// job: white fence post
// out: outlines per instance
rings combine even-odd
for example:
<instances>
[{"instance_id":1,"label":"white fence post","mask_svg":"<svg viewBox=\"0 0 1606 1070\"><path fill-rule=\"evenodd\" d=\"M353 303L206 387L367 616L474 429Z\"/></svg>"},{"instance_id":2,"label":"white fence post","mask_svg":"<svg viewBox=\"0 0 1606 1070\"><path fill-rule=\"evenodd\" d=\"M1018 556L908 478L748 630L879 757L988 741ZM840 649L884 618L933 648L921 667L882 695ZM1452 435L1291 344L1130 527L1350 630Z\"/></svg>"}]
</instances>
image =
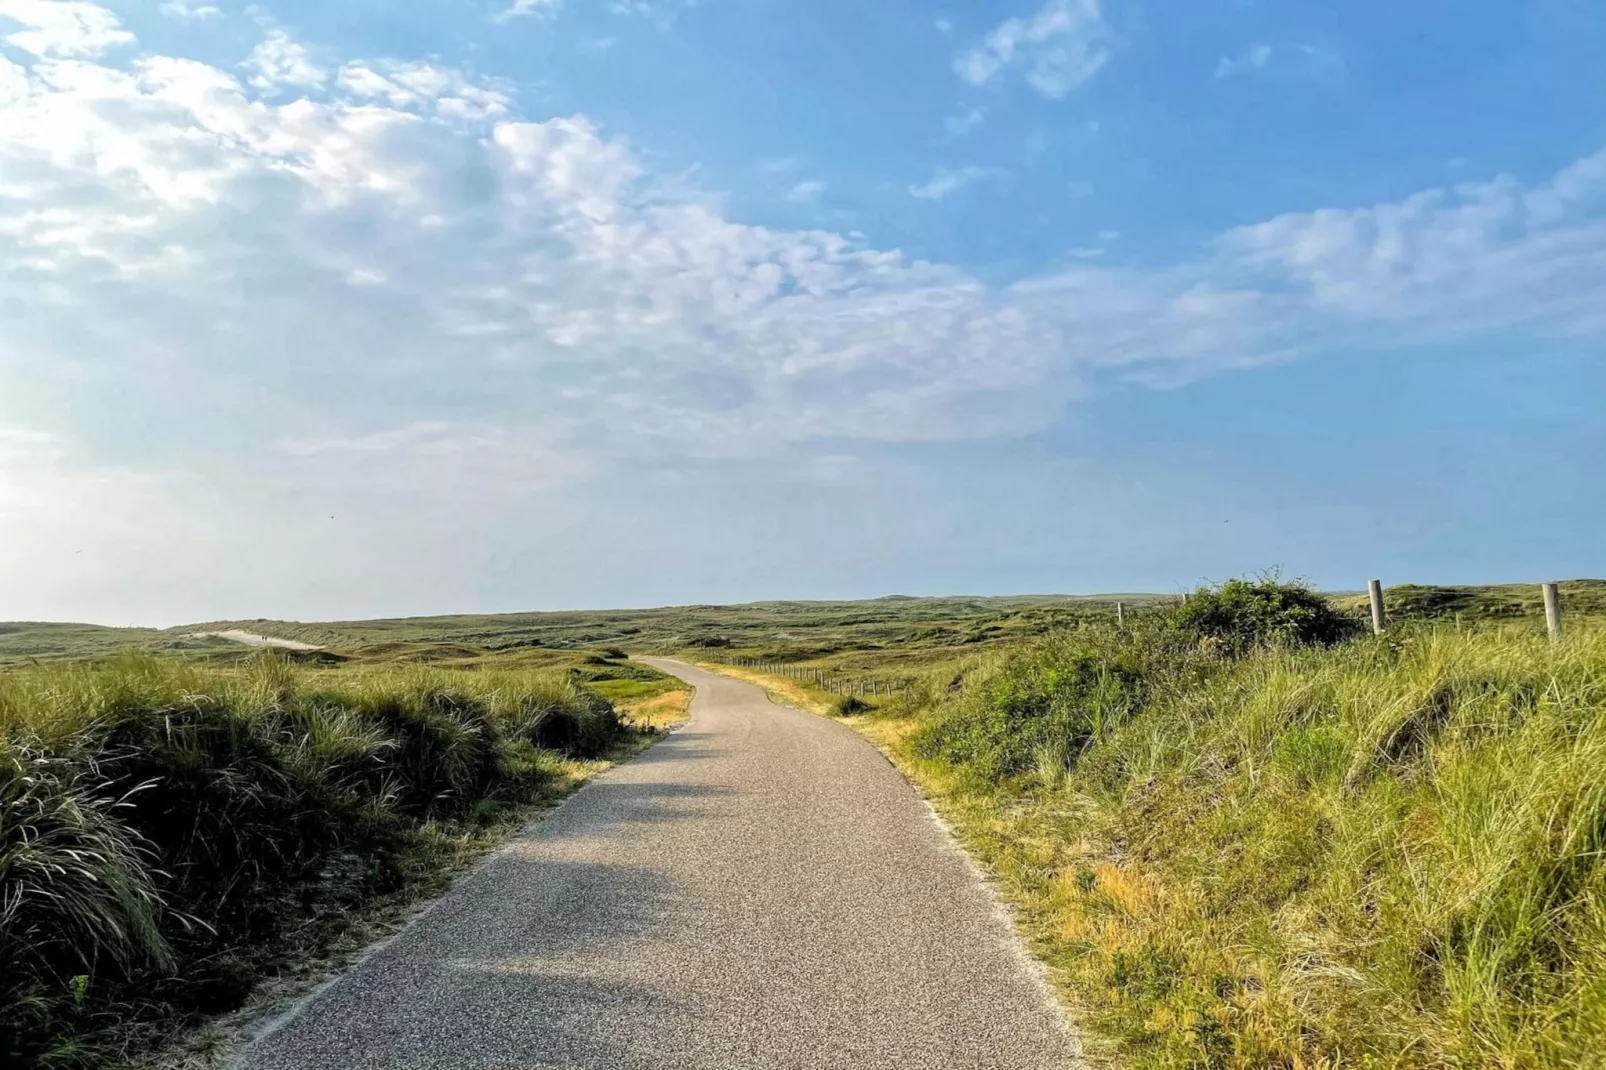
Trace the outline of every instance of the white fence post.
<instances>
[{"instance_id":1,"label":"white fence post","mask_svg":"<svg viewBox=\"0 0 1606 1070\"><path fill-rule=\"evenodd\" d=\"M1560 641L1562 634L1561 610L1558 585L1554 583L1545 583L1541 586L1548 634L1553 642Z\"/></svg>"}]
</instances>

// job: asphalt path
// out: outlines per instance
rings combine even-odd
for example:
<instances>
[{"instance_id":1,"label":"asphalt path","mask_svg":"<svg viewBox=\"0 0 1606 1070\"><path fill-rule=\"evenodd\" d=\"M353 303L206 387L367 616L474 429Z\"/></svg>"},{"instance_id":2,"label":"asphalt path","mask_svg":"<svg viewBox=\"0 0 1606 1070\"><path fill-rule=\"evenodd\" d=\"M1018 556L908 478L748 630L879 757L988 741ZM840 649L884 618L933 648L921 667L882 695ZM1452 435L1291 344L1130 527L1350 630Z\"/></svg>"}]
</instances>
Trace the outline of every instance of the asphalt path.
<instances>
[{"instance_id":1,"label":"asphalt path","mask_svg":"<svg viewBox=\"0 0 1606 1070\"><path fill-rule=\"evenodd\" d=\"M602 775L479 867L399 935L307 1001L244 1050L234 1064L244 1070L635 1068L863 1068L1043 1070L1078 1066L1076 1041L975 870L900 774L870 745L841 724L770 703L760 688L664 659L643 659L692 683L697 691L687 725L637 758Z\"/></svg>"}]
</instances>

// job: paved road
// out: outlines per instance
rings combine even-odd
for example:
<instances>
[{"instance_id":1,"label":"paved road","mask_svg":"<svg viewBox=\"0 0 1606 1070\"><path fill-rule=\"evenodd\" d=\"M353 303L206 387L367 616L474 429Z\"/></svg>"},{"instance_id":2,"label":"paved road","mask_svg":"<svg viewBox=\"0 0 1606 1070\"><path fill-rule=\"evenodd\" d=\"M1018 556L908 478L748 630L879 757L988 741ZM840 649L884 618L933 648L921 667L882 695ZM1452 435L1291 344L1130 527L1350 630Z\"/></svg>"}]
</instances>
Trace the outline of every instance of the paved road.
<instances>
[{"instance_id":1,"label":"paved road","mask_svg":"<svg viewBox=\"0 0 1606 1070\"><path fill-rule=\"evenodd\" d=\"M997 1068L1044 1070L1076 1065L1076 1045L971 868L905 781L871 746L839 724L769 703L760 689L671 661L652 661L696 685L691 721L681 731L595 781L472 874L408 929L243 1052L237 1065L248 1070L635 1068L796 1068L802 1070Z\"/></svg>"}]
</instances>

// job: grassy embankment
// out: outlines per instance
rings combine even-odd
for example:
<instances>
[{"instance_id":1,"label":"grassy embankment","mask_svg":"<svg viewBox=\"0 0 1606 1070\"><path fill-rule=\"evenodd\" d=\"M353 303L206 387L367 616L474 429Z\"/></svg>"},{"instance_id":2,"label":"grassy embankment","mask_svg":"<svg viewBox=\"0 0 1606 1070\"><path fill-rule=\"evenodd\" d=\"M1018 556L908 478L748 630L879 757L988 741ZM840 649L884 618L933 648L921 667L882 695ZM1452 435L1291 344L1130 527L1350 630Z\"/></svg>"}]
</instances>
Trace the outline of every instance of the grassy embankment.
<instances>
[{"instance_id":1,"label":"grassy embankment","mask_svg":"<svg viewBox=\"0 0 1606 1070\"><path fill-rule=\"evenodd\" d=\"M13 669L0 675L0 1011L0 1064L21 1067L116 1066L171 1041L184 1027L239 1006L332 952L356 948L402 916L409 901L442 890L455 872L534 812L647 742L685 710L682 685L644 667L593 656L578 665L465 671L384 662L308 668L271 655L234 668L127 654L106 662ZM189 1035L185 1046L201 1065L209 1045L224 1039L216 1032Z\"/></svg>"},{"instance_id":2,"label":"grassy embankment","mask_svg":"<svg viewBox=\"0 0 1606 1070\"><path fill-rule=\"evenodd\" d=\"M631 610L515 613L312 623L260 619L213 622L164 629L111 628L79 624L0 623L0 666L103 656L133 648L189 656L234 656L240 648L224 640L196 638L194 633L239 630L329 647L340 654L361 659L416 660L447 664L516 653L558 661L575 652L611 646L638 652L668 652L702 646L750 646L790 636L817 646L815 651L920 646L966 646L1042 632L1090 614L1108 613L1114 597L1036 596L972 598L892 598L845 602L765 602L734 606L694 606ZM1153 601L1155 596L1125 596L1130 606Z\"/></svg>"},{"instance_id":3,"label":"grassy embankment","mask_svg":"<svg viewBox=\"0 0 1606 1070\"><path fill-rule=\"evenodd\" d=\"M1107 1056L1150 1067L1491 1066L1556 1068L1606 1065L1606 629L1575 614L1566 641L1553 647L1532 623L1459 627L1445 622L1402 625L1383 638L1336 635L1322 611L1250 601L1213 616L1198 597L1188 611L1155 612L1122 632L1103 624L936 662L903 693L850 723L882 745L935 803L1015 908L1026 936ZM831 698L786 678L764 680L777 696L823 711Z\"/></svg>"}]
</instances>

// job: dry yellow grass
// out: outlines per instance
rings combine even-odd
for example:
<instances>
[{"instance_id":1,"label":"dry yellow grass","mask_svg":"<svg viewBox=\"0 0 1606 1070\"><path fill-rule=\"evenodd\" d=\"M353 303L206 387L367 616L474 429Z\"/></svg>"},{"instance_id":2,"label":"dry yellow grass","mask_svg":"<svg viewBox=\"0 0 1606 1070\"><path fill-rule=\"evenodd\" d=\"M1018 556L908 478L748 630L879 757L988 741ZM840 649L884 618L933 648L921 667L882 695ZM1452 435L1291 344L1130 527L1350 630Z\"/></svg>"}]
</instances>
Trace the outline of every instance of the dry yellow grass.
<instances>
[{"instance_id":1,"label":"dry yellow grass","mask_svg":"<svg viewBox=\"0 0 1606 1070\"><path fill-rule=\"evenodd\" d=\"M664 693L653 697L615 703L616 709L625 721L635 727L661 731L668 729L687 719L692 693L688 688Z\"/></svg>"},{"instance_id":2,"label":"dry yellow grass","mask_svg":"<svg viewBox=\"0 0 1606 1070\"><path fill-rule=\"evenodd\" d=\"M705 670L760 686L773 701L818 714L825 714L831 708L832 698L827 692L803 684L787 677L777 676L746 668L730 666L719 663L706 661L694 661L696 665Z\"/></svg>"}]
</instances>

